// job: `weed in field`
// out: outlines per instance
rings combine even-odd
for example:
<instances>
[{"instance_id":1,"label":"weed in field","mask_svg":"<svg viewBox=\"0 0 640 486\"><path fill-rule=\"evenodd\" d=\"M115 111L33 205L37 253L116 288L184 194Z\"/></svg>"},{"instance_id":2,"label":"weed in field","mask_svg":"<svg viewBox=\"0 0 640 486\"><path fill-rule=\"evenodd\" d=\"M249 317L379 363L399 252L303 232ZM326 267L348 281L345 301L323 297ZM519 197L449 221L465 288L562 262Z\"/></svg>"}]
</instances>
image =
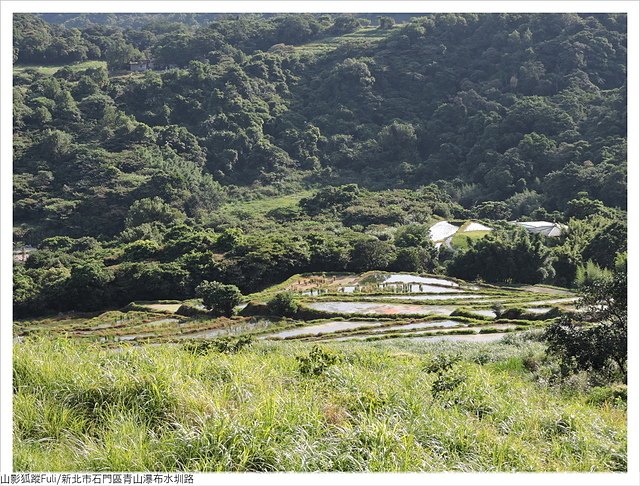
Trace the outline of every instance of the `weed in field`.
<instances>
[{"instance_id":1,"label":"weed in field","mask_svg":"<svg viewBox=\"0 0 640 486\"><path fill-rule=\"evenodd\" d=\"M319 376L330 366L336 364L339 358L334 354L325 351L317 345L312 348L308 356L298 356L297 358L299 365L299 370L302 375L309 376Z\"/></svg>"},{"instance_id":2,"label":"weed in field","mask_svg":"<svg viewBox=\"0 0 640 486\"><path fill-rule=\"evenodd\" d=\"M441 396L446 392L453 390L465 382L465 375L456 369L449 369L448 371L439 371L432 385L431 391L433 396L437 398Z\"/></svg>"},{"instance_id":3,"label":"weed in field","mask_svg":"<svg viewBox=\"0 0 640 486\"><path fill-rule=\"evenodd\" d=\"M203 339L201 340L195 340L184 344L183 348L191 353L201 355L205 355L212 351L216 351L221 353L234 354L251 345L253 341L251 336L241 336L237 337L228 337L210 340Z\"/></svg>"},{"instance_id":4,"label":"weed in field","mask_svg":"<svg viewBox=\"0 0 640 486\"><path fill-rule=\"evenodd\" d=\"M618 407L622 407L626 408L627 402L627 385L622 384L609 385L611 386L594 387L590 392L586 401L587 403L597 405L604 405L606 404Z\"/></svg>"},{"instance_id":5,"label":"weed in field","mask_svg":"<svg viewBox=\"0 0 640 486\"><path fill-rule=\"evenodd\" d=\"M451 370L453 366L461 360L461 356L459 354L453 355L444 354L441 354L430 357L423 366L423 370L429 373L440 373Z\"/></svg>"}]
</instances>

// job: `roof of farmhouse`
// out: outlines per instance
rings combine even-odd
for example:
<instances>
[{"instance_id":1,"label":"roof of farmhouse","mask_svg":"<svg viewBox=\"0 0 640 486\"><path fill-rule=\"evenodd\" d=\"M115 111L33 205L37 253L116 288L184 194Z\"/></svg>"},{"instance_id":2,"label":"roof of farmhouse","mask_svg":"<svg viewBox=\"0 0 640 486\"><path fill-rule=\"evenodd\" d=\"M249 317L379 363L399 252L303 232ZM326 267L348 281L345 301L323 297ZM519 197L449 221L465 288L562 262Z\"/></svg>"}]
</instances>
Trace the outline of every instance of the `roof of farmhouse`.
<instances>
[{"instance_id":1,"label":"roof of farmhouse","mask_svg":"<svg viewBox=\"0 0 640 486\"><path fill-rule=\"evenodd\" d=\"M521 226L525 228L528 232L533 233L539 233L551 237L560 236L567 227L568 226L558 223L543 221L533 221L515 222L515 221L510 224L516 224Z\"/></svg>"}]
</instances>

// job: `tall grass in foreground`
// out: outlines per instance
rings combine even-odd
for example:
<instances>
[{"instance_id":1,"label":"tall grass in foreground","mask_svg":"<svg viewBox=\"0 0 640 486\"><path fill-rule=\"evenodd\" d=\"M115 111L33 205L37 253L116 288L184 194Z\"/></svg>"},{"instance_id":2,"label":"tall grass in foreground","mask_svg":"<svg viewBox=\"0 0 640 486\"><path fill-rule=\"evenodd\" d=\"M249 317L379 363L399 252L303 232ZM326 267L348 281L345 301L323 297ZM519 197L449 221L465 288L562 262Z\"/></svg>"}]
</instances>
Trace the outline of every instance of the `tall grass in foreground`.
<instances>
[{"instance_id":1,"label":"tall grass in foreground","mask_svg":"<svg viewBox=\"0 0 640 486\"><path fill-rule=\"evenodd\" d=\"M626 409L609 404L593 405L583 393L568 394L535 382L522 365L524 357L541 351L538 343L476 345L396 341L390 344L338 343L323 345L322 349L339 358L317 376L301 373L299 356L310 356L311 345L303 343L258 343L235 354L210 353L198 354L174 345L112 349L66 340L37 338L15 346L14 371L14 466L15 470L244 471L586 471L624 470L626 466ZM435 356L460 352L463 360L452 364ZM440 361L449 363L440 373L432 372Z\"/></svg>"}]
</instances>

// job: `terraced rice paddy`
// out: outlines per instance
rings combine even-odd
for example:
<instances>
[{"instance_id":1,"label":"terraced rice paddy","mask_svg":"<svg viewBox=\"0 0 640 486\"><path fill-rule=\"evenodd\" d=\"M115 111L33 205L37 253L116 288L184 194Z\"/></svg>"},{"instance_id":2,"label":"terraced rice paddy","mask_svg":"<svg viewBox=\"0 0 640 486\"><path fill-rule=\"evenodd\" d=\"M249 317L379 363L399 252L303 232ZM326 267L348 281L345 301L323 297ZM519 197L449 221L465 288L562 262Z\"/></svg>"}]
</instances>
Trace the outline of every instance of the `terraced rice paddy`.
<instances>
[{"instance_id":1,"label":"terraced rice paddy","mask_svg":"<svg viewBox=\"0 0 640 486\"><path fill-rule=\"evenodd\" d=\"M17 341L32 333L51 333L116 345L121 342L140 343L184 342L184 340L213 339L231 335L251 335L258 339L275 340L318 340L379 339L395 337L432 340L436 337L457 340L486 341L531 325L544 324L548 312L558 305L562 309L571 309L577 298L568 291L549 287L528 286L519 288L489 286L436 276L369 272L361 275L347 274L319 274L295 276L283 283L251 296L235 310L238 316L231 318L219 318L206 316L188 317L177 314L182 302L170 301L135 303L129 311L110 311L97 315L70 315L32 321L17 321L14 326L14 336ZM249 314L243 310L248 302L263 304L280 291L294 292L302 309L298 318L290 319ZM492 306L500 304L505 308L518 307L527 315L516 319L498 319ZM201 307L196 301L189 301L190 306Z\"/></svg>"},{"instance_id":2,"label":"terraced rice paddy","mask_svg":"<svg viewBox=\"0 0 640 486\"><path fill-rule=\"evenodd\" d=\"M446 294L439 294L409 295L388 295L366 296L361 298L368 300L390 299L394 300L423 300L427 301L438 300L457 300L478 299L487 298L487 295L467 294L461 295L448 293Z\"/></svg>"},{"instance_id":3,"label":"terraced rice paddy","mask_svg":"<svg viewBox=\"0 0 640 486\"><path fill-rule=\"evenodd\" d=\"M175 304L147 304L144 306L153 311L161 311L173 313L177 312L177 311L181 305L182 304L179 303Z\"/></svg>"},{"instance_id":4,"label":"terraced rice paddy","mask_svg":"<svg viewBox=\"0 0 640 486\"><path fill-rule=\"evenodd\" d=\"M345 302L336 301L332 302L315 302L308 304L309 308L326 312L330 312L344 314L372 314L379 315L418 314L435 314L450 315L455 309L455 307L436 306L427 306L404 304L387 304L375 302Z\"/></svg>"},{"instance_id":5,"label":"terraced rice paddy","mask_svg":"<svg viewBox=\"0 0 640 486\"><path fill-rule=\"evenodd\" d=\"M287 338L301 335L312 334L326 334L338 331L379 326L383 323L379 321L332 321L321 324L308 326L282 331L278 333L265 336L267 338Z\"/></svg>"}]
</instances>

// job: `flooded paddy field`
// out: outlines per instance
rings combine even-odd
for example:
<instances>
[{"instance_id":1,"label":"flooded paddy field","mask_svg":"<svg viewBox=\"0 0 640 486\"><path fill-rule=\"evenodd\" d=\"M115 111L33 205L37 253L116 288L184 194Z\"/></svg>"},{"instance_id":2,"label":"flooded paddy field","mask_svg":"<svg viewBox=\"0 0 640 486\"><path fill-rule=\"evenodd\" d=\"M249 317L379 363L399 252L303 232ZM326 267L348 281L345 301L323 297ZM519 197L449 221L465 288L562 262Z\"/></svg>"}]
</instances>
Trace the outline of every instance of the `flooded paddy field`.
<instances>
[{"instance_id":1,"label":"flooded paddy field","mask_svg":"<svg viewBox=\"0 0 640 486\"><path fill-rule=\"evenodd\" d=\"M434 314L449 315L455 310L455 306L428 306L404 304L391 304L376 302L357 302L330 301L326 302L314 302L306 304L309 308L325 312L345 314L365 314L386 315L409 314Z\"/></svg>"},{"instance_id":2,"label":"flooded paddy field","mask_svg":"<svg viewBox=\"0 0 640 486\"><path fill-rule=\"evenodd\" d=\"M578 298L568 290L536 286L498 286L466 282L441 276L378 272L368 272L364 274L320 274L295 276L260 293L248 296L236 309L236 314L250 303L260 311L250 316L222 317L208 316L200 302L195 299L184 302L202 312L198 317L177 314L183 302L176 301L141 302L116 311L81 315L77 314L62 315L31 321L14 322L14 339L19 341L34 333L63 334L74 338L111 344L126 343L140 344L223 338L229 336L251 335L256 339L277 340L281 339L324 340L362 339L406 336L412 339L434 339L433 333L440 339L447 336L457 340L484 341L497 339L496 335L516 331L531 324L544 323L548 312L555 306L569 309ZM288 319L266 315L266 302L281 291L292 292L299 304L300 312ZM505 309L518 306L529 316L520 320L495 322L497 306Z\"/></svg>"},{"instance_id":3,"label":"flooded paddy field","mask_svg":"<svg viewBox=\"0 0 640 486\"><path fill-rule=\"evenodd\" d=\"M314 334L323 334L332 333L338 331L350 330L364 328L379 326L384 323L380 321L330 321L320 324L307 326L285 330L277 333L264 336L266 338L288 338L301 335Z\"/></svg>"},{"instance_id":4,"label":"flooded paddy field","mask_svg":"<svg viewBox=\"0 0 640 486\"><path fill-rule=\"evenodd\" d=\"M463 301L467 299L485 299L490 298L486 295L472 294L467 294L463 293L459 294L452 294L448 293L446 294L433 294L411 295L388 295L384 294L372 296L363 296L362 299L367 300L389 299L390 300L413 300L422 301L445 300L461 300Z\"/></svg>"}]
</instances>

